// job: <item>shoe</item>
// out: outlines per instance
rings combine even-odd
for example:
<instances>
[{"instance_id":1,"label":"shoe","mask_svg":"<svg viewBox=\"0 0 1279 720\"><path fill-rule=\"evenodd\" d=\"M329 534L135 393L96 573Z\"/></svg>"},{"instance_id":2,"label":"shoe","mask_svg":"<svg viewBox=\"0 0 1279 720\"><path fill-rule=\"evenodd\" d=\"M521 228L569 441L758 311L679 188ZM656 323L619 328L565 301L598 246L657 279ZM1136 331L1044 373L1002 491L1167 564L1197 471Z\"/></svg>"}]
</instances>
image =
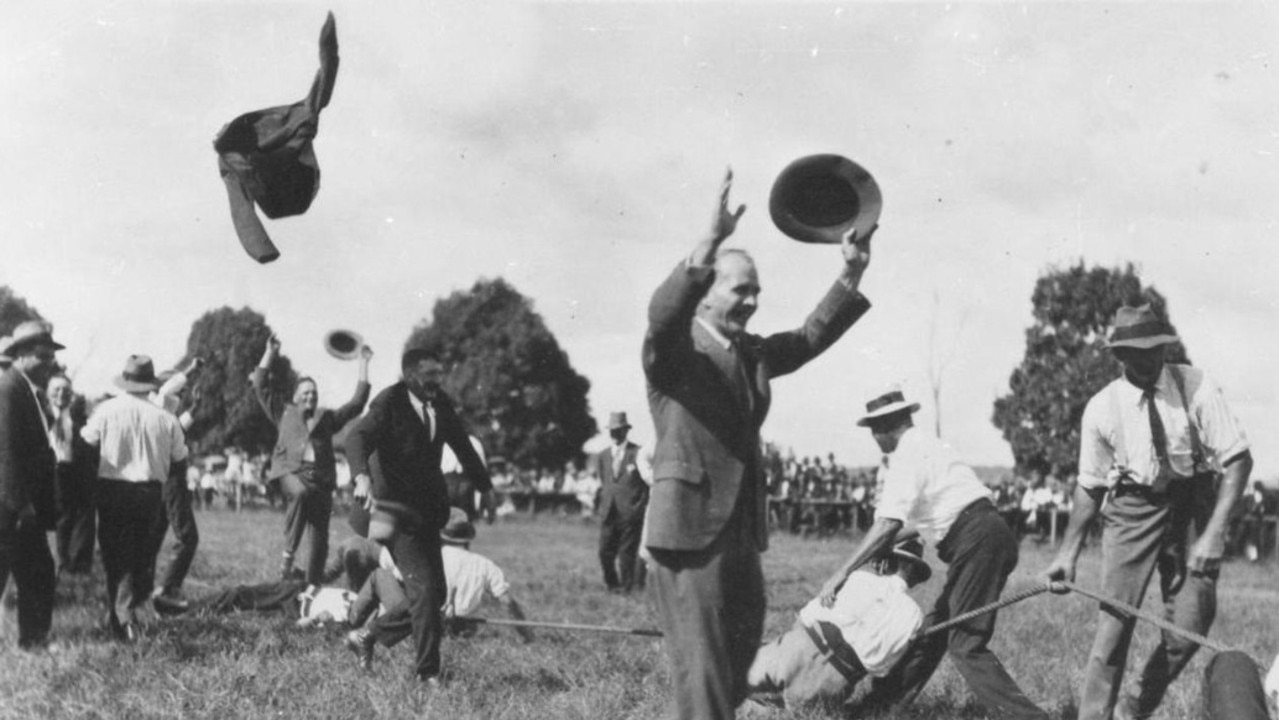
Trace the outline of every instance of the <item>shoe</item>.
<instances>
[{"instance_id":1,"label":"shoe","mask_svg":"<svg viewBox=\"0 0 1279 720\"><path fill-rule=\"evenodd\" d=\"M122 625L117 635L117 639L126 644L135 644L139 642L141 638L141 632L139 627L134 623L129 622Z\"/></svg>"},{"instance_id":2,"label":"shoe","mask_svg":"<svg viewBox=\"0 0 1279 720\"><path fill-rule=\"evenodd\" d=\"M433 692L440 691L442 688L442 684L437 675L428 677L418 676L418 679L422 687L427 690Z\"/></svg>"},{"instance_id":3,"label":"shoe","mask_svg":"<svg viewBox=\"0 0 1279 720\"><path fill-rule=\"evenodd\" d=\"M356 629L347 634L345 641L345 646L356 655L359 667L362 671L370 672L372 668L374 652L376 641L373 635L368 630Z\"/></svg>"},{"instance_id":4,"label":"shoe","mask_svg":"<svg viewBox=\"0 0 1279 720\"><path fill-rule=\"evenodd\" d=\"M161 592L152 596L152 603L156 612L163 615L173 615L183 613L190 609L189 603L185 600L179 597L169 594Z\"/></svg>"}]
</instances>

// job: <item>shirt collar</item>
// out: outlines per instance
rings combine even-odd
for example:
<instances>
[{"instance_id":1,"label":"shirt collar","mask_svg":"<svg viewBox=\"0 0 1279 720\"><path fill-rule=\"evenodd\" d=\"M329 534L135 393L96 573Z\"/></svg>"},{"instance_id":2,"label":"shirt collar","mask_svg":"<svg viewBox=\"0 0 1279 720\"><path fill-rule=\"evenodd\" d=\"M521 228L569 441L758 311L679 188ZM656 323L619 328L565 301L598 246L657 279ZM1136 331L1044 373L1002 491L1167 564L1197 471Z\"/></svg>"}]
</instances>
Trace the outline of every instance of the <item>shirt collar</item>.
<instances>
[{"instance_id":1,"label":"shirt collar","mask_svg":"<svg viewBox=\"0 0 1279 720\"><path fill-rule=\"evenodd\" d=\"M418 415L422 416L424 413L425 404L410 390L406 389L409 401L411 405Z\"/></svg>"},{"instance_id":2,"label":"shirt collar","mask_svg":"<svg viewBox=\"0 0 1279 720\"><path fill-rule=\"evenodd\" d=\"M39 401L40 395L39 390L35 383L31 379L21 368L15 368L29 386L33 394Z\"/></svg>"},{"instance_id":3,"label":"shirt collar","mask_svg":"<svg viewBox=\"0 0 1279 720\"><path fill-rule=\"evenodd\" d=\"M695 320L710 334L712 338L726 350L730 349L733 342L700 316L695 316Z\"/></svg>"}]
</instances>

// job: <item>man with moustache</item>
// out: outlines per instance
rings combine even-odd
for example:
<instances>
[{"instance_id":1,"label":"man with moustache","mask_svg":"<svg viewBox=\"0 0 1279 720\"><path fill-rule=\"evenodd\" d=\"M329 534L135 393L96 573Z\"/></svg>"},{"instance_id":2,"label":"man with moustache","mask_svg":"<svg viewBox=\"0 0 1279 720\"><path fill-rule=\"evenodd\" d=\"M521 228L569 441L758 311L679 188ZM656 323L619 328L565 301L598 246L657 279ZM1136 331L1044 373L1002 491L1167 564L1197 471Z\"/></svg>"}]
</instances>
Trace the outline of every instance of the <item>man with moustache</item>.
<instances>
[{"instance_id":1,"label":"man with moustache","mask_svg":"<svg viewBox=\"0 0 1279 720\"><path fill-rule=\"evenodd\" d=\"M347 643L368 668L376 642L389 647L411 633L416 643L415 674L420 681L436 687L441 668L440 645L443 629L441 610L447 597L440 533L450 516L448 490L441 469L442 448L449 445L476 488L484 495L484 507L492 507L492 487L488 472L470 441L468 432L452 403L441 388L445 370L436 353L426 348L410 345L402 355L402 381L382 391L371 403L367 414L352 428L345 445L354 481L354 498L373 513L370 536L379 525L388 528L382 535L402 575L409 602L408 612L394 612L370 622L366 633Z\"/></svg>"},{"instance_id":2,"label":"man with moustache","mask_svg":"<svg viewBox=\"0 0 1279 720\"><path fill-rule=\"evenodd\" d=\"M747 674L762 637L765 612L764 588L759 553L767 547L766 496L759 433L769 408L772 379L795 371L832 345L870 306L857 289L870 258L869 238L848 233L842 240L843 267L834 285L800 328L764 337L744 331L757 306L760 284L753 259L742 250L721 250L722 243L733 233L745 207L730 211L731 170L725 179L710 232L678 265L652 296L642 358L656 434L652 486L643 542L653 557L650 577L671 663L676 716L686 720L730 719L748 691Z\"/></svg>"},{"instance_id":3,"label":"man with moustache","mask_svg":"<svg viewBox=\"0 0 1279 720\"><path fill-rule=\"evenodd\" d=\"M373 350L366 346L361 347L356 390L351 400L336 410L318 407L318 385L310 376L298 379L291 402L285 402L271 392L268 381L269 370L279 353L280 341L271 334L258 367L254 369L250 379L259 403L268 417L277 427L278 437L270 462L268 481L278 481L288 501L285 519L284 544L280 574L283 580L295 579L294 556L305 532L310 532L310 549L305 579L310 584L321 585L328 552L329 525L337 479L333 436L362 412L369 396L368 367Z\"/></svg>"},{"instance_id":4,"label":"man with moustache","mask_svg":"<svg viewBox=\"0 0 1279 720\"><path fill-rule=\"evenodd\" d=\"M18 325L0 352L10 359L10 367L0 374L0 596L12 576L18 592L18 647L32 650L44 644L51 627L56 581L54 562L44 533L55 526L55 457L48 440L48 423L37 394L57 369L55 352L65 347L53 340L51 326L41 321L27 321Z\"/></svg>"}]
</instances>

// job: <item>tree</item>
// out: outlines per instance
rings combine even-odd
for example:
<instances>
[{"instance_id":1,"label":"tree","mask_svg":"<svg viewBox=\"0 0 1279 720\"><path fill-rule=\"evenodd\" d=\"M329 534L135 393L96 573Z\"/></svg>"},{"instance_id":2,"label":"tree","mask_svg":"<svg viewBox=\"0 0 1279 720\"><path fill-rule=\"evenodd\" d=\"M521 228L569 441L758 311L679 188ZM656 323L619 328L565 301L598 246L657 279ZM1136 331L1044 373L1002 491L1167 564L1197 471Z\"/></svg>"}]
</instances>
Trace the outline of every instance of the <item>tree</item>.
<instances>
[{"instance_id":1,"label":"tree","mask_svg":"<svg viewBox=\"0 0 1279 720\"><path fill-rule=\"evenodd\" d=\"M224 307L208 312L193 322L183 363L195 356L202 358L204 362L189 390L195 402L193 411L194 423L186 436L196 454L220 451L229 445L254 454L270 451L275 441L276 430L257 402L249 380L250 374L260 359L271 330L262 315L247 307L237 310ZM280 355L271 369L269 383L272 391L288 397L297 378L288 358Z\"/></svg>"},{"instance_id":2,"label":"tree","mask_svg":"<svg viewBox=\"0 0 1279 720\"><path fill-rule=\"evenodd\" d=\"M0 285L0 337L10 336L18 325L27 320L42 320L43 318L38 311L27 303L25 299L17 295L12 289L7 286Z\"/></svg>"},{"instance_id":3,"label":"tree","mask_svg":"<svg viewBox=\"0 0 1279 720\"><path fill-rule=\"evenodd\" d=\"M1008 380L1011 392L995 401L992 421L1010 444L1019 471L1068 478L1076 475L1080 423L1087 401L1098 391L1120 375L1121 367L1106 348L1106 333L1119 306L1149 303L1161 320L1168 321L1166 300L1155 288L1143 286L1132 264L1120 268L1085 267L1082 261L1065 269L1051 268L1038 279L1032 297L1034 323L1026 332L1026 350L1021 364ZM1184 346L1179 342L1169 348L1167 356L1170 362L1189 363Z\"/></svg>"},{"instance_id":4,"label":"tree","mask_svg":"<svg viewBox=\"0 0 1279 720\"><path fill-rule=\"evenodd\" d=\"M527 299L502 278L478 281L469 291L459 291L435 303L431 319L416 326L407 343L411 346L421 345L437 353L449 371L444 389L456 402L463 417L491 454L501 455L518 467L544 469L559 468L569 461L580 458L582 445L597 433L597 424L590 414L587 396L591 383L573 369L565 352Z\"/></svg>"}]
</instances>

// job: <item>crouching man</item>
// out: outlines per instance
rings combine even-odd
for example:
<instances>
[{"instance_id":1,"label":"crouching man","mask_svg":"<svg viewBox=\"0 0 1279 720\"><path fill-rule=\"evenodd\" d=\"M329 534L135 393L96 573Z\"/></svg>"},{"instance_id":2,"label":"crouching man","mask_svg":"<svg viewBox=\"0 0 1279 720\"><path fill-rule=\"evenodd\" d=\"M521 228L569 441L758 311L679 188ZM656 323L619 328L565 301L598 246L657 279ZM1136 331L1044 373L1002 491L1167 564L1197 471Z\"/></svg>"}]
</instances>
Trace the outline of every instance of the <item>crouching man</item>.
<instances>
[{"instance_id":1,"label":"crouching man","mask_svg":"<svg viewBox=\"0 0 1279 720\"><path fill-rule=\"evenodd\" d=\"M931 567L922 559L923 546L917 534L901 537L891 551L850 575L828 608L816 597L802 609L792 629L759 649L748 675L749 689L756 693L780 693L783 704L792 709L814 704L840 705L852 695L857 683L868 675L883 677L900 660L923 621L923 614L917 603L906 592L931 577Z\"/></svg>"}]
</instances>

